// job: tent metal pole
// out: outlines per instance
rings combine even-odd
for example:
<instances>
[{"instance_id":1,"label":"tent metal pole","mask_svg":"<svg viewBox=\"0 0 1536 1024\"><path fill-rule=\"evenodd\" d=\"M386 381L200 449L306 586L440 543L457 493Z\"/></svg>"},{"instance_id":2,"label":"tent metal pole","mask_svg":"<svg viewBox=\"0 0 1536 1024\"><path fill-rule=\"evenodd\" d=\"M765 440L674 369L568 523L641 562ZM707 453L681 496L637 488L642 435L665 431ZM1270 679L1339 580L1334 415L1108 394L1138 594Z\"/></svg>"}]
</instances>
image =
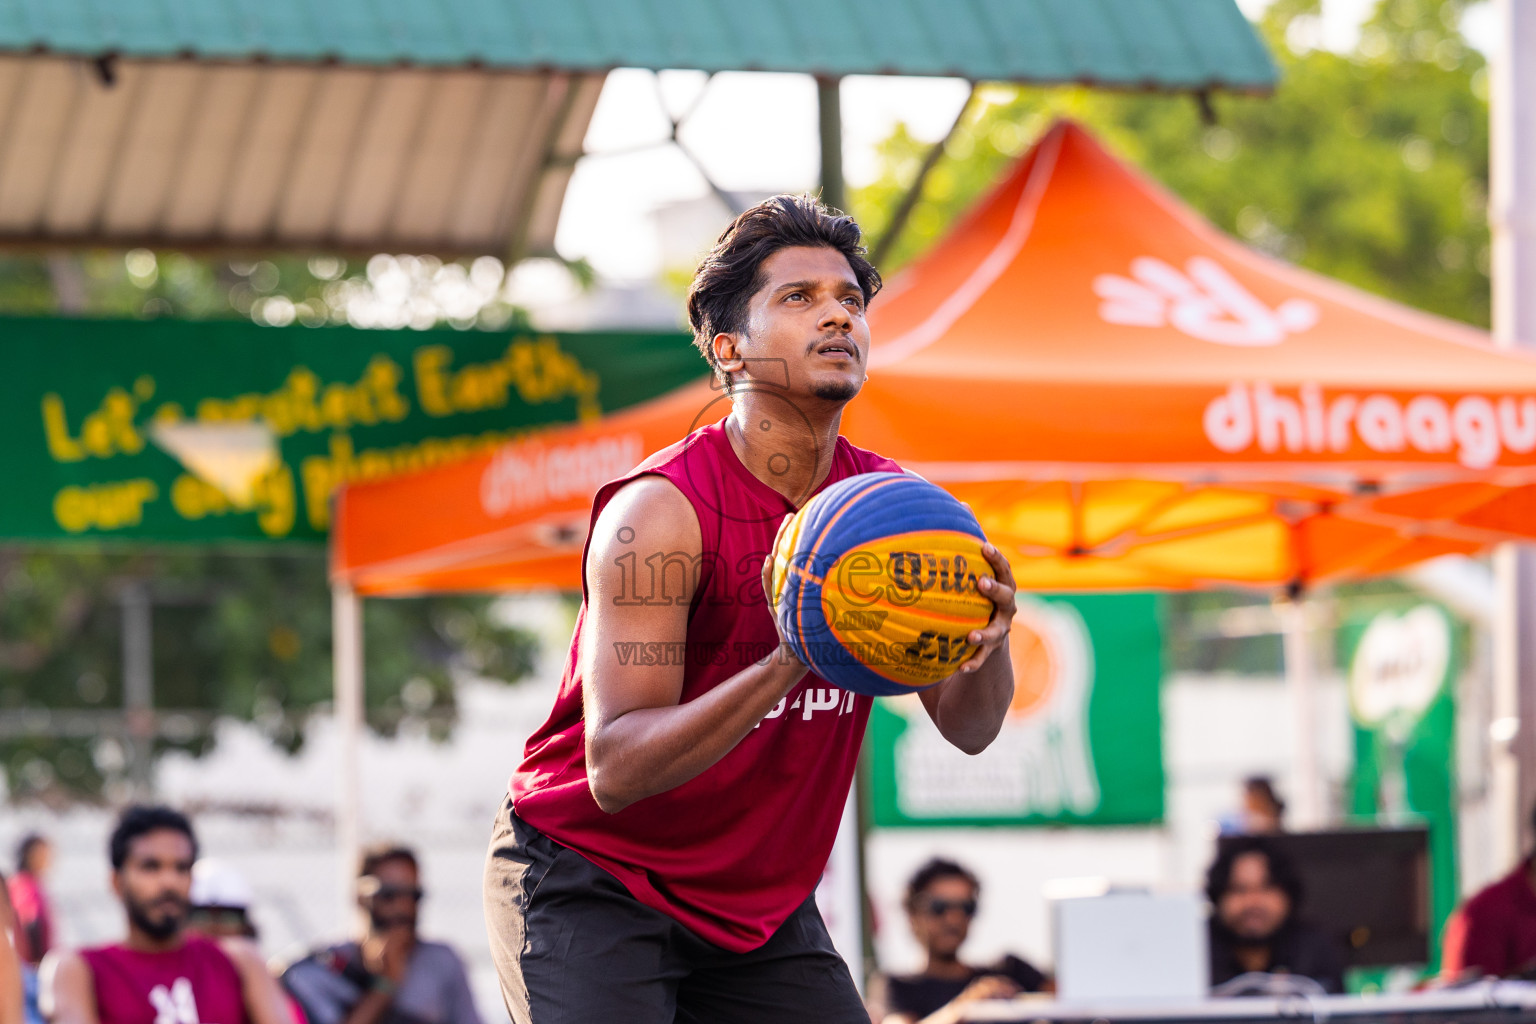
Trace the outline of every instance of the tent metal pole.
<instances>
[{"instance_id":1,"label":"tent metal pole","mask_svg":"<svg viewBox=\"0 0 1536 1024\"><path fill-rule=\"evenodd\" d=\"M355 876L361 845L361 813L360 744L363 721L363 645L360 598L348 585L337 582L332 589L334 698L337 736L337 782L335 822L343 926L350 926L355 902Z\"/></svg>"},{"instance_id":2,"label":"tent metal pole","mask_svg":"<svg viewBox=\"0 0 1536 1024\"><path fill-rule=\"evenodd\" d=\"M1536 348L1536 0L1494 0L1496 49L1491 64L1490 143L1490 220L1492 251L1493 334L1498 344L1511 347ZM1508 545L1496 559L1498 605L1494 635L1494 670L1489 777L1491 788L1494 858L1500 868L1515 861L1533 839L1526 819L1536 795L1536 637L1532 630L1536 607L1536 551Z\"/></svg>"},{"instance_id":3,"label":"tent metal pole","mask_svg":"<svg viewBox=\"0 0 1536 1024\"><path fill-rule=\"evenodd\" d=\"M1303 595L1281 599L1276 609L1281 620L1285 677L1293 714L1293 825L1299 831L1316 830L1324 824L1324 787L1319 758L1315 666L1311 640L1308 603Z\"/></svg>"},{"instance_id":4,"label":"tent metal pole","mask_svg":"<svg viewBox=\"0 0 1536 1024\"><path fill-rule=\"evenodd\" d=\"M846 212L847 200L842 155L842 124L840 98L840 78L819 76L816 80L817 87L821 177L821 201L828 207Z\"/></svg>"}]
</instances>

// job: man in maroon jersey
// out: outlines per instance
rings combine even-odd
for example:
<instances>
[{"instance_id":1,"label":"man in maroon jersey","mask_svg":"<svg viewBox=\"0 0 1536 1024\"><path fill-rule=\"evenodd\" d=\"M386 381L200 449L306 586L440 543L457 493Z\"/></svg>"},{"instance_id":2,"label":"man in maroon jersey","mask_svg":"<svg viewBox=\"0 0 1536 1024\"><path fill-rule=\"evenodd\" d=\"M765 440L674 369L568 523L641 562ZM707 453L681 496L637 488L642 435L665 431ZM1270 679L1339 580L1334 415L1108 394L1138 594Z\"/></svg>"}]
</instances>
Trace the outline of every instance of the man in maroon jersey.
<instances>
[{"instance_id":1,"label":"man in maroon jersey","mask_svg":"<svg viewBox=\"0 0 1536 1024\"><path fill-rule=\"evenodd\" d=\"M188 818L167 807L131 806L124 811L109 841L113 890L125 907L128 931L123 943L80 950L57 959L45 1008L52 1024L293 1024L284 997L253 944L243 939L212 940L185 931L197 844Z\"/></svg>"},{"instance_id":2,"label":"man in maroon jersey","mask_svg":"<svg viewBox=\"0 0 1536 1024\"><path fill-rule=\"evenodd\" d=\"M548 721L530 738L494 832L484 883L488 925L504 996L514 1021L759 1022L868 1023L848 969L835 952L812 899L847 797L871 702L810 674L782 640L765 596L769 554L782 521L822 488L854 474L901 468L839 437L841 412L866 381L871 339L864 313L881 280L864 256L858 225L807 197L777 196L739 216L701 263L687 300L696 342L732 399L729 416L693 432L597 492L584 562L583 600L556 704ZM919 696L940 731L960 749L979 753L997 735L1014 686L1005 640L1015 609L1012 571L994 547L985 546L997 579L983 584L996 609L990 624L969 637L982 650L952 676Z\"/></svg>"}]
</instances>

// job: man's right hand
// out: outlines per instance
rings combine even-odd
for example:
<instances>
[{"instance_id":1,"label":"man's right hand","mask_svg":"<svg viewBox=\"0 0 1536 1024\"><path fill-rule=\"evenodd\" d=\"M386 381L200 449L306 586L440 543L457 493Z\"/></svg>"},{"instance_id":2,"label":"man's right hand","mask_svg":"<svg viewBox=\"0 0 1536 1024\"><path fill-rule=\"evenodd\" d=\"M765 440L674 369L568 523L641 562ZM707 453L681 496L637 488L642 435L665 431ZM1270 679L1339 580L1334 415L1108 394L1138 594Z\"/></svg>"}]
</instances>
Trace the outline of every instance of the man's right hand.
<instances>
[{"instance_id":1,"label":"man's right hand","mask_svg":"<svg viewBox=\"0 0 1536 1024\"><path fill-rule=\"evenodd\" d=\"M991 999L1008 999L1017 995L1022 991L1019 985L1009 978L1001 975L985 975L970 982L967 986L951 1003L954 1004Z\"/></svg>"},{"instance_id":2,"label":"man's right hand","mask_svg":"<svg viewBox=\"0 0 1536 1024\"><path fill-rule=\"evenodd\" d=\"M361 945L364 965L371 974L382 976L398 985L403 981L416 938L409 927L388 928L382 935L370 935Z\"/></svg>"}]
</instances>

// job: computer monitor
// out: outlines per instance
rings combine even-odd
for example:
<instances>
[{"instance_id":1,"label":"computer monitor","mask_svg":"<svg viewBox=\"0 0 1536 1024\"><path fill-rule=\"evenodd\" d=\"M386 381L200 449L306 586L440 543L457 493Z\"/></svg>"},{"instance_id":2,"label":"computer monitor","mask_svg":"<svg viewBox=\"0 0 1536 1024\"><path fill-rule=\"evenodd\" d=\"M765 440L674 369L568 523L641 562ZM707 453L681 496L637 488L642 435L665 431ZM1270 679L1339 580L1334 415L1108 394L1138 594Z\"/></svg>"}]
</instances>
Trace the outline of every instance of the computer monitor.
<instances>
[{"instance_id":1,"label":"computer monitor","mask_svg":"<svg viewBox=\"0 0 1536 1024\"><path fill-rule=\"evenodd\" d=\"M1340 939L1349 966L1383 966L1427 963L1430 943L1430 887L1428 829L1412 827L1278 834L1262 838L1291 862L1305 889L1299 916ZM1250 837L1224 836L1217 841L1219 849Z\"/></svg>"}]
</instances>

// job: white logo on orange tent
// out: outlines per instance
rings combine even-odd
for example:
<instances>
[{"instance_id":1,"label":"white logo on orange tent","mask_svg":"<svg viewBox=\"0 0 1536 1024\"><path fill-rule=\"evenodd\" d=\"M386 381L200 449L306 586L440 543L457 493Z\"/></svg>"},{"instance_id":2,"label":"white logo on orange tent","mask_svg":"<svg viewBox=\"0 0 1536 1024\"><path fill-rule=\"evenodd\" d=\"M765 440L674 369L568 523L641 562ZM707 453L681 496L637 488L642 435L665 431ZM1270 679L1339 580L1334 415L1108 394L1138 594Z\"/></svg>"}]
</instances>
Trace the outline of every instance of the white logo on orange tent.
<instances>
[{"instance_id":1,"label":"white logo on orange tent","mask_svg":"<svg viewBox=\"0 0 1536 1024\"><path fill-rule=\"evenodd\" d=\"M1264 305L1222 266L1206 256L1191 257L1183 271L1156 257L1140 257L1132 261L1130 278L1115 274L1098 274L1091 287L1102 301L1098 312L1106 322L1129 326L1157 327L1170 326L1199 340L1234 346L1267 346L1280 343L1286 336L1307 330L1317 323L1320 311L1313 302L1298 297L1286 300L1273 310Z\"/></svg>"}]
</instances>

